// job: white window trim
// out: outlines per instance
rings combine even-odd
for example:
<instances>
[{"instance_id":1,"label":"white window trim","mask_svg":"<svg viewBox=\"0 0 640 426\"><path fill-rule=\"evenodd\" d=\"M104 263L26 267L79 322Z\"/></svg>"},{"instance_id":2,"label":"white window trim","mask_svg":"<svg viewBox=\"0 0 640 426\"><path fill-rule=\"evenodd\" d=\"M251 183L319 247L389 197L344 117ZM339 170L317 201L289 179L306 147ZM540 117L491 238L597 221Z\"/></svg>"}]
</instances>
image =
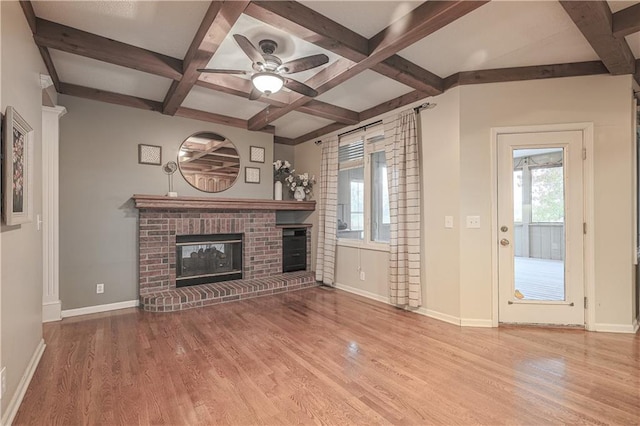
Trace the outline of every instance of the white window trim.
<instances>
[{"instance_id":1,"label":"white window trim","mask_svg":"<svg viewBox=\"0 0 640 426\"><path fill-rule=\"evenodd\" d=\"M345 238L336 238L337 245L340 246L386 252L389 252L389 244L384 242L372 241L371 236L372 213L371 210L372 190L371 173L371 156L374 152L385 151L385 143L384 139L373 143L367 141L373 138L384 135L384 126L380 124L346 136L340 139L339 145L346 145L364 139L364 160L361 165L359 160L346 163L344 167L338 169L341 170L363 166L364 170L365 183L364 188L364 238L360 240Z\"/></svg>"}]
</instances>

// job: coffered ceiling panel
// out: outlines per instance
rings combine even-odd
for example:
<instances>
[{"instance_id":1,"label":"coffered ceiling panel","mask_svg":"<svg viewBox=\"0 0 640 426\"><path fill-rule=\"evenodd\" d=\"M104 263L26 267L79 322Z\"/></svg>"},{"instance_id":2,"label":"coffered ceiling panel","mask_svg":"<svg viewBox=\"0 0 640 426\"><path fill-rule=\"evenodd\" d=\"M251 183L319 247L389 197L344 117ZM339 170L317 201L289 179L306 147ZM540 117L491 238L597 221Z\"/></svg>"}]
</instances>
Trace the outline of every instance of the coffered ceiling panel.
<instances>
[{"instance_id":1,"label":"coffered ceiling panel","mask_svg":"<svg viewBox=\"0 0 640 426\"><path fill-rule=\"evenodd\" d=\"M272 123L276 128L276 135L289 138L294 138L311 131L325 126L332 123L332 121L317 117L297 112L292 112Z\"/></svg>"},{"instance_id":2,"label":"coffered ceiling panel","mask_svg":"<svg viewBox=\"0 0 640 426\"><path fill-rule=\"evenodd\" d=\"M258 113L268 105L258 101L249 101L237 96L230 95L200 87L195 86L183 102L182 106L200 110L238 118L247 119Z\"/></svg>"},{"instance_id":3,"label":"coffered ceiling panel","mask_svg":"<svg viewBox=\"0 0 640 426\"><path fill-rule=\"evenodd\" d=\"M352 78L335 88L317 97L316 99L345 108L357 111L362 111L409 92L413 89L403 84L397 82L372 71L367 70Z\"/></svg>"},{"instance_id":4,"label":"coffered ceiling panel","mask_svg":"<svg viewBox=\"0 0 640 426\"><path fill-rule=\"evenodd\" d=\"M183 58L196 32L209 5L207 1L41 1L37 1L32 4L38 17L153 51L180 59Z\"/></svg>"},{"instance_id":5,"label":"coffered ceiling panel","mask_svg":"<svg viewBox=\"0 0 640 426\"><path fill-rule=\"evenodd\" d=\"M613 1L607 1L612 12L614 13L621 10L629 7L635 4L640 3L640 0L615 0Z\"/></svg>"},{"instance_id":6,"label":"coffered ceiling panel","mask_svg":"<svg viewBox=\"0 0 640 426\"><path fill-rule=\"evenodd\" d=\"M640 59L640 33L635 33L625 37L628 44L636 59ZM640 3L640 0L623 0L621 1L608 1L609 6L612 12L615 13L622 10L632 6Z\"/></svg>"},{"instance_id":7,"label":"coffered ceiling panel","mask_svg":"<svg viewBox=\"0 0 640 426\"><path fill-rule=\"evenodd\" d=\"M635 58L640 58L640 33L637 33L630 35L625 38L631 49L633 53Z\"/></svg>"},{"instance_id":8,"label":"coffered ceiling panel","mask_svg":"<svg viewBox=\"0 0 640 426\"><path fill-rule=\"evenodd\" d=\"M274 54L284 62L300 58L305 56L323 53L329 57L328 64L314 69L289 75L295 79L303 82L339 58L337 55L282 31L246 15L242 15L233 27L208 64L207 68L234 69L252 71L252 62L243 52L233 38L233 34L241 34L248 38L259 51L259 44L260 40L269 39L275 41L278 45Z\"/></svg>"},{"instance_id":9,"label":"coffered ceiling panel","mask_svg":"<svg viewBox=\"0 0 640 426\"><path fill-rule=\"evenodd\" d=\"M423 1L319 1L301 1L302 4L326 16L336 22L369 39L382 30L420 5Z\"/></svg>"},{"instance_id":10,"label":"coffered ceiling panel","mask_svg":"<svg viewBox=\"0 0 640 426\"><path fill-rule=\"evenodd\" d=\"M597 56L589 44L559 3L554 1L526 2L495 1L481 7L413 45L399 52L399 55L435 73L443 78L460 71L575 62L598 60Z\"/></svg>"},{"instance_id":11,"label":"coffered ceiling panel","mask_svg":"<svg viewBox=\"0 0 640 426\"><path fill-rule=\"evenodd\" d=\"M93 88L162 102L171 84L171 80L139 71L59 51L51 50L51 56L55 64L59 76L62 81Z\"/></svg>"},{"instance_id":12,"label":"coffered ceiling panel","mask_svg":"<svg viewBox=\"0 0 640 426\"><path fill-rule=\"evenodd\" d=\"M635 23L637 8L618 15L618 36L626 39L611 39L607 3L532 1L450 2L402 0L325 1L321 0L283 1L221 1L211 8L209 1L104 0L96 1L24 1L20 3L49 72L61 93L157 111L169 115L189 115L198 119L228 124L253 131L274 131L284 142L293 144L319 136L323 132L354 125L360 121L437 94L457 85L607 73L631 75L640 56L640 33ZM315 100L287 90L250 102L252 63L232 35L241 34L259 49L259 41L269 39L279 44L273 54L284 62L322 53L330 58L327 64L288 76L322 92ZM196 69L207 68L243 70L248 75L200 74ZM607 2L613 14L638 4L640 0ZM277 69L277 60L272 60L268 69ZM197 50L186 54L193 43ZM84 31L71 31L61 25ZM561 64L555 68L539 66ZM53 21L48 25L37 19Z\"/></svg>"}]
</instances>

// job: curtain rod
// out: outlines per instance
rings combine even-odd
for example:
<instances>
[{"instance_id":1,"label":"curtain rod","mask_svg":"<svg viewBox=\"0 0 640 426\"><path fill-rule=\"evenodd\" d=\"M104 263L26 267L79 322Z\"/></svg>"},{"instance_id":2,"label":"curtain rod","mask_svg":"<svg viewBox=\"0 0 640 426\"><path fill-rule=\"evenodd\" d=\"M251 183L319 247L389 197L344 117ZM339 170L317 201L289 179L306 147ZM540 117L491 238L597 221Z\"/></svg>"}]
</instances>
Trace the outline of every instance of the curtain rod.
<instances>
[{"instance_id":1,"label":"curtain rod","mask_svg":"<svg viewBox=\"0 0 640 426\"><path fill-rule=\"evenodd\" d=\"M425 109L429 109L436 108L434 107L438 104L426 102L414 108L413 109L415 113L419 113L421 110Z\"/></svg>"},{"instance_id":2,"label":"curtain rod","mask_svg":"<svg viewBox=\"0 0 640 426\"><path fill-rule=\"evenodd\" d=\"M341 133L336 136L340 137L362 130L366 130L367 128L375 126L382 123L383 120L378 120L378 121L364 125L346 132ZM417 114L424 109L430 109L434 108L437 104L427 102L413 108L413 111ZM318 140L314 143L319 146L322 142L322 140Z\"/></svg>"},{"instance_id":3,"label":"curtain rod","mask_svg":"<svg viewBox=\"0 0 640 426\"><path fill-rule=\"evenodd\" d=\"M364 125L346 132L341 133L337 135L339 137L356 132L361 130L365 130L370 127L372 127L382 123L382 120L378 120L378 121Z\"/></svg>"},{"instance_id":4,"label":"curtain rod","mask_svg":"<svg viewBox=\"0 0 640 426\"><path fill-rule=\"evenodd\" d=\"M345 135L349 134L362 130L366 130L367 128L382 124L383 120L379 120L374 122L373 122L359 127L346 132L341 133L337 135L337 137L341 137ZM322 140L317 140L314 144L318 145L322 144Z\"/></svg>"}]
</instances>

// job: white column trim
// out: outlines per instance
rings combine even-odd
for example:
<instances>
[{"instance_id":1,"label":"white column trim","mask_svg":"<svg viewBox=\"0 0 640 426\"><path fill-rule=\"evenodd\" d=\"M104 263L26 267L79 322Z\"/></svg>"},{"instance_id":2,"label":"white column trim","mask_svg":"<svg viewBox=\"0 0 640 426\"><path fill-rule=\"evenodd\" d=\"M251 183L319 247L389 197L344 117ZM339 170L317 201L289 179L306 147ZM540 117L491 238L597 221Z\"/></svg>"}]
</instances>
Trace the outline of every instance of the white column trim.
<instances>
[{"instance_id":1,"label":"white column trim","mask_svg":"<svg viewBox=\"0 0 640 426\"><path fill-rule=\"evenodd\" d=\"M42 155L43 177L43 306L42 310L43 322L57 321L61 319L61 302L59 298L59 120L67 111L63 106L50 107L42 106Z\"/></svg>"}]
</instances>

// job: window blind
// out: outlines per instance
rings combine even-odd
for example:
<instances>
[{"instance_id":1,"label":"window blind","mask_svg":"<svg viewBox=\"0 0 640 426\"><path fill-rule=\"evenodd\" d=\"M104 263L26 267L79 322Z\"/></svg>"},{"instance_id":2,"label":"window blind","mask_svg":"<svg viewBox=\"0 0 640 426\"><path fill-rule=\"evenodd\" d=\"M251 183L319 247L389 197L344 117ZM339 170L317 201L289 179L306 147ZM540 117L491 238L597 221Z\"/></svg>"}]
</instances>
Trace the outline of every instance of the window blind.
<instances>
[{"instance_id":1,"label":"window blind","mask_svg":"<svg viewBox=\"0 0 640 426\"><path fill-rule=\"evenodd\" d=\"M364 157L364 141L362 139L346 144L339 146L338 159L340 163L344 163L357 160L362 160Z\"/></svg>"}]
</instances>

